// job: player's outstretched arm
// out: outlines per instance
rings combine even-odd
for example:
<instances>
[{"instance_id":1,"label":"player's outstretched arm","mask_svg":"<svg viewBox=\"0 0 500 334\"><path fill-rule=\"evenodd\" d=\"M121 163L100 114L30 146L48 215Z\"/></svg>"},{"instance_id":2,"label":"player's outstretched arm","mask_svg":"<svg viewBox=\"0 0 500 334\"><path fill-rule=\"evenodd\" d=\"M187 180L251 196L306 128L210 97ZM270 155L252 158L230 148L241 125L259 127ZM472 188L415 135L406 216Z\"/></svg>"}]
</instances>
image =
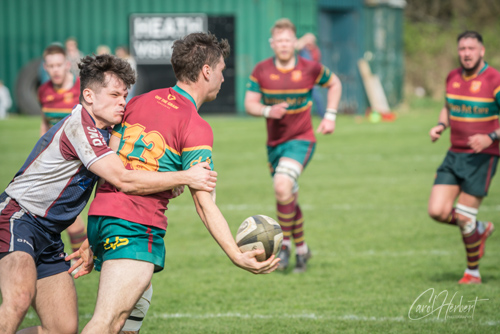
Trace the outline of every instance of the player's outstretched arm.
<instances>
[{"instance_id":1,"label":"player's outstretched arm","mask_svg":"<svg viewBox=\"0 0 500 334\"><path fill-rule=\"evenodd\" d=\"M257 92L247 91L245 97L244 103L246 112L252 116L261 117L271 118L276 119L280 119L286 114L288 106L289 106L286 102L282 102L271 106L269 105L265 105L261 103L262 94Z\"/></svg>"},{"instance_id":2,"label":"player's outstretched arm","mask_svg":"<svg viewBox=\"0 0 500 334\"><path fill-rule=\"evenodd\" d=\"M277 267L279 260L273 256L264 262L258 262L256 256L264 251L258 250L242 253L238 247L232 235L228 225L222 214L214 202L210 193L191 189L191 191L197 212L208 230L212 236L235 265L239 267L255 274L265 274L274 271Z\"/></svg>"},{"instance_id":3,"label":"player's outstretched arm","mask_svg":"<svg viewBox=\"0 0 500 334\"><path fill-rule=\"evenodd\" d=\"M336 75L332 75L331 79L327 88L328 89L327 96L327 106L325 115L323 119L315 132L319 133L324 134L329 134L334 132L335 128L336 115L342 92L342 85L339 79Z\"/></svg>"}]
</instances>

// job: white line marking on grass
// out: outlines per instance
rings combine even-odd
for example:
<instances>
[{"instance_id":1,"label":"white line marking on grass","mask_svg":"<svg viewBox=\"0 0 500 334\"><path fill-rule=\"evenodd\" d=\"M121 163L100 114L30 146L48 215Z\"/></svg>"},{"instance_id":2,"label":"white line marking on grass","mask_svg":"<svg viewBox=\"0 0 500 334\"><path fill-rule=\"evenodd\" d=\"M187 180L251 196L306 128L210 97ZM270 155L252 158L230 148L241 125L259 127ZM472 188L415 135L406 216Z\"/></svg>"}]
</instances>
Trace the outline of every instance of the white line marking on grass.
<instances>
[{"instance_id":1,"label":"white line marking on grass","mask_svg":"<svg viewBox=\"0 0 500 334\"><path fill-rule=\"evenodd\" d=\"M228 318L253 319L305 319L313 321L322 320L352 321L357 322L414 322L403 316L397 317L372 317L350 314L338 316L332 315L318 315L313 313L309 314L288 314L272 315L236 313L229 312L231 313L209 313L203 314L181 313L156 313L148 314L146 319L205 319ZM488 326L496 326L500 325L500 321L496 320L479 321L479 325ZM34 311L30 310L26 316L27 319L38 319L38 317ZM436 322L443 323L447 321L441 319L425 319L420 322ZM79 316L80 319L91 319L92 314L86 313Z\"/></svg>"},{"instance_id":2,"label":"white line marking on grass","mask_svg":"<svg viewBox=\"0 0 500 334\"><path fill-rule=\"evenodd\" d=\"M231 313L213 313L201 314L179 313L175 313L171 314L167 313L153 313L152 318L171 319L202 319L225 318L257 319L306 319L314 321L319 320L355 321L364 322L404 322L411 321L407 318L402 316L398 317L374 317L362 316L351 314L339 316L331 315L303 314L291 314L271 315L253 314ZM500 322L498 321L480 321L478 324L486 326L497 326ZM426 319L421 322L438 322L442 323L446 321L440 319Z\"/></svg>"},{"instance_id":3,"label":"white line marking on grass","mask_svg":"<svg viewBox=\"0 0 500 334\"><path fill-rule=\"evenodd\" d=\"M182 318L189 319L201 319L224 318L258 319L299 319L322 320L342 320L365 321L382 321L399 322L407 320L403 317L369 317L353 315L335 316L328 316L313 314L289 314L273 315L230 313L199 314L181 313L175 313L171 314L167 313L152 313L153 318L171 319L173 318L178 319Z\"/></svg>"}]
</instances>

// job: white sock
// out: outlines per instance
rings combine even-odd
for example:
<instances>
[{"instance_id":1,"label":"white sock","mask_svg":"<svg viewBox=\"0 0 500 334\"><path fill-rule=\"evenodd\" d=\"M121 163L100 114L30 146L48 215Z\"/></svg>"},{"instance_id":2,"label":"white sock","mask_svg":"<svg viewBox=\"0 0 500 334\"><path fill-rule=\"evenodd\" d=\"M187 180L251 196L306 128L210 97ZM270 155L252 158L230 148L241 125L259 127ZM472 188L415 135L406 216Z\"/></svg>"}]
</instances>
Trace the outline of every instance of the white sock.
<instances>
[{"instance_id":1,"label":"white sock","mask_svg":"<svg viewBox=\"0 0 500 334\"><path fill-rule=\"evenodd\" d=\"M308 247L306 243L305 242L300 246L296 247L296 253L300 255L304 255L307 254L308 250Z\"/></svg>"},{"instance_id":2,"label":"white sock","mask_svg":"<svg viewBox=\"0 0 500 334\"><path fill-rule=\"evenodd\" d=\"M479 271L479 269L474 269L472 270L467 268L464 272L475 277L479 278L481 277Z\"/></svg>"},{"instance_id":3,"label":"white sock","mask_svg":"<svg viewBox=\"0 0 500 334\"><path fill-rule=\"evenodd\" d=\"M289 239L284 239L282 242L282 246L285 246L290 249L291 247L291 240Z\"/></svg>"}]
</instances>

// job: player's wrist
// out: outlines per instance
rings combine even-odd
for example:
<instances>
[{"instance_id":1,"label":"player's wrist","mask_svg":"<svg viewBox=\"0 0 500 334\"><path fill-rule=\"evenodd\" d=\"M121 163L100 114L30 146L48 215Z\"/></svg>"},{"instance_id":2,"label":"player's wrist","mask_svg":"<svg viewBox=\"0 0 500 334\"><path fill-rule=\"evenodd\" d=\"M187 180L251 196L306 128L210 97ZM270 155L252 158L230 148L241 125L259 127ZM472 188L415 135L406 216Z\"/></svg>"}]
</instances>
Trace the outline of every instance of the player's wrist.
<instances>
[{"instance_id":1,"label":"player's wrist","mask_svg":"<svg viewBox=\"0 0 500 334\"><path fill-rule=\"evenodd\" d=\"M324 117L324 119L331 121L335 121L337 116L337 110L332 108L327 108Z\"/></svg>"},{"instance_id":2,"label":"player's wrist","mask_svg":"<svg viewBox=\"0 0 500 334\"><path fill-rule=\"evenodd\" d=\"M499 138L499 137L497 133L495 132L497 131L494 131L488 134L488 135L493 142L500 139Z\"/></svg>"},{"instance_id":3,"label":"player's wrist","mask_svg":"<svg viewBox=\"0 0 500 334\"><path fill-rule=\"evenodd\" d=\"M270 114L271 110L271 106L264 106L261 110L261 115L266 118L268 118Z\"/></svg>"},{"instance_id":4,"label":"player's wrist","mask_svg":"<svg viewBox=\"0 0 500 334\"><path fill-rule=\"evenodd\" d=\"M441 126L443 127L443 131L446 130L447 126L446 124L442 122L438 122L438 124L436 125Z\"/></svg>"}]
</instances>

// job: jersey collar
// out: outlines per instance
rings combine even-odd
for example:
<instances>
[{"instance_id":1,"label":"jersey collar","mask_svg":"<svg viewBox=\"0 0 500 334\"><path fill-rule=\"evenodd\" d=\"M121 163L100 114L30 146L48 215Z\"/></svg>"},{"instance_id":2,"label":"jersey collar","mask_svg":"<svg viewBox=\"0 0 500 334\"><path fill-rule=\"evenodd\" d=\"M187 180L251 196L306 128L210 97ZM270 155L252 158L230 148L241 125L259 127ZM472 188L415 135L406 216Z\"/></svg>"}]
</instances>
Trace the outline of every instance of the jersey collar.
<instances>
[{"instance_id":1,"label":"jersey collar","mask_svg":"<svg viewBox=\"0 0 500 334\"><path fill-rule=\"evenodd\" d=\"M198 109L198 108L194 100L191 95L181 88L176 85L172 88L172 89L178 93L186 98L193 103L196 109Z\"/></svg>"},{"instance_id":2,"label":"jersey collar","mask_svg":"<svg viewBox=\"0 0 500 334\"><path fill-rule=\"evenodd\" d=\"M297 55L294 55L295 61L294 67L290 69L286 70L278 68L277 65L277 61L276 56L273 56L273 62L274 66L279 72L286 73L293 71L297 66L298 64L298 60Z\"/></svg>"},{"instance_id":3,"label":"jersey collar","mask_svg":"<svg viewBox=\"0 0 500 334\"><path fill-rule=\"evenodd\" d=\"M489 65L485 62L484 62L485 64L481 70L478 73L471 76L465 76L465 72L462 68L462 78L466 81L468 81L477 77L483 73L488 67Z\"/></svg>"}]
</instances>

